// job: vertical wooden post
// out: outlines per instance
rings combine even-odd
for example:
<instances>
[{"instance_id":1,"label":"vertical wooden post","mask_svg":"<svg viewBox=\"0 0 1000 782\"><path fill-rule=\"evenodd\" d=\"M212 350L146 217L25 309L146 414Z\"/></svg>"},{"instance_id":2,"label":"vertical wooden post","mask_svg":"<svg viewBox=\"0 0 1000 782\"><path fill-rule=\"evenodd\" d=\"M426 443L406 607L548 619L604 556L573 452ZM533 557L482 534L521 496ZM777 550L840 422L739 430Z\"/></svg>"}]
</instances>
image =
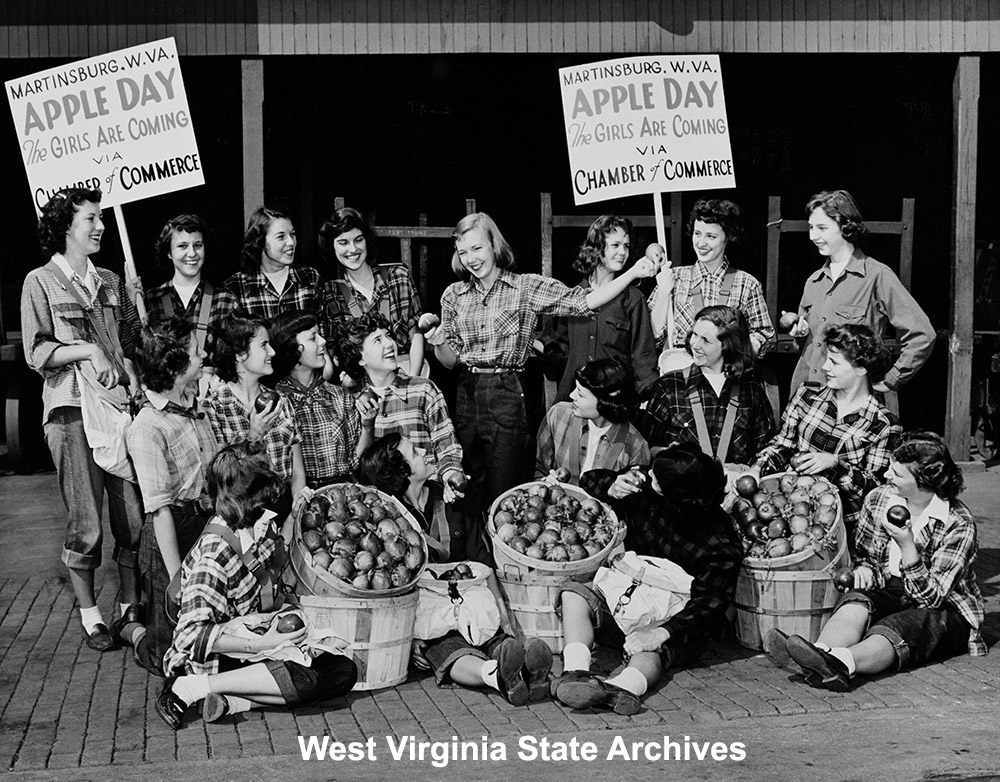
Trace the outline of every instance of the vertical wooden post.
<instances>
[{"instance_id":1,"label":"vertical wooden post","mask_svg":"<svg viewBox=\"0 0 1000 782\"><path fill-rule=\"evenodd\" d=\"M781 232L781 196L770 196L768 200L766 276L765 285L765 297L768 310L774 322L777 323L780 315L778 311L778 273Z\"/></svg>"},{"instance_id":2,"label":"vertical wooden post","mask_svg":"<svg viewBox=\"0 0 1000 782\"><path fill-rule=\"evenodd\" d=\"M540 197L541 201L541 273L546 276L551 276L552 272L553 260L552 238L553 224L551 193L542 192Z\"/></svg>"},{"instance_id":3,"label":"vertical wooden post","mask_svg":"<svg viewBox=\"0 0 1000 782\"><path fill-rule=\"evenodd\" d=\"M418 288L422 306L426 306L428 299L428 259L429 253L426 240L419 243L418 264ZM418 217L418 225L425 228L428 224L428 218L426 213L420 213Z\"/></svg>"},{"instance_id":4,"label":"vertical wooden post","mask_svg":"<svg viewBox=\"0 0 1000 782\"><path fill-rule=\"evenodd\" d=\"M976 196L977 181L978 104L980 93L980 62L978 57L961 56L953 82L953 151L951 287L950 339L948 347L948 386L945 422L945 440L955 460L969 459L971 422L970 397L972 373Z\"/></svg>"},{"instance_id":5,"label":"vertical wooden post","mask_svg":"<svg viewBox=\"0 0 1000 782\"><path fill-rule=\"evenodd\" d=\"M243 59L241 63L242 83L243 129L243 188L244 218L248 217L253 210L264 203L263 105L264 95L264 62L259 59Z\"/></svg>"},{"instance_id":6,"label":"vertical wooden post","mask_svg":"<svg viewBox=\"0 0 1000 782\"><path fill-rule=\"evenodd\" d=\"M902 215L900 259L900 280L908 292L911 288L912 274L912 260L914 241L915 199L911 198L904 198Z\"/></svg>"},{"instance_id":7,"label":"vertical wooden post","mask_svg":"<svg viewBox=\"0 0 1000 782\"><path fill-rule=\"evenodd\" d=\"M669 228L670 234L670 259L675 266L681 264L684 235L682 208L682 194L674 191L671 195L670 224Z\"/></svg>"}]
</instances>

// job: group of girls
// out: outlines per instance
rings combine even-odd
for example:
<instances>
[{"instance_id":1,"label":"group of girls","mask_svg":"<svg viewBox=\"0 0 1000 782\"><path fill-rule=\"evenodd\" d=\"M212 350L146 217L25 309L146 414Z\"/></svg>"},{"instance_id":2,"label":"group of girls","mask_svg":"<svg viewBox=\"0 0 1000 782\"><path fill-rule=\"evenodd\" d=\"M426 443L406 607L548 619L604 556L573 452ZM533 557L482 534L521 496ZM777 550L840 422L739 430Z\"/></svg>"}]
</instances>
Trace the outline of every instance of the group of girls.
<instances>
[{"instance_id":1,"label":"group of girls","mask_svg":"<svg viewBox=\"0 0 1000 782\"><path fill-rule=\"evenodd\" d=\"M626 546L686 556L707 549L680 509L715 506L720 488L712 465L726 464L731 475L786 470L826 475L839 487L849 525L874 575L856 577L857 595L893 585L892 610L957 611L947 624L976 634L975 525L956 497L961 478L942 489L917 466L921 458L954 466L937 437L922 434L923 451L892 450L901 428L878 394L905 382L928 357L934 334L926 317L889 269L859 249L866 231L857 206L846 191L821 192L806 205L811 238L826 262L807 282L792 335L802 347L792 397L778 431L755 364L775 340L758 281L733 267L725 250L742 236L739 208L730 201L698 201L688 225L697 262L676 268L644 256L629 266L632 225L609 215L593 223L574 267L585 277L578 286L515 271L515 254L495 222L483 212L466 216L455 228L452 268L459 279L442 294L440 324L420 332L421 306L406 268L375 264L375 232L356 210L340 208L322 225L319 247L337 271L326 283L318 271L295 265L296 235L288 214L264 207L253 213L245 236L242 270L216 288L203 277L207 227L191 214L167 222L156 247L172 278L145 294L151 324L141 329L119 277L90 263L102 233L99 190L58 194L43 210L39 233L49 264L28 276L22 299L22 325L28 362L45 377L46 432L70 515L64 554L76 590L87 644L102 651L128 644L141 665L169 677L157 701L157 712L175 729L195 701L212 720L251 707L329 698L352 687L356 673L350 660L323 653L311 665L235 662L229 654L266 651L277 639L256 564L270 559L290 535L290 519L318 487L359 476L405 501L420 521L439 561L492 560L482 535L482 514L496 496L527 479L554 471L611 502L635 504ZM611 685L586 672L600 605L585 595L567 600L572 635L565 670L580 674L553 685L552 694L571 705L606 705L628 714L671 661L696 659L705 633L659 631L648 638L619 639L628 654L651 653ZM434 668L438 680L493 687L514 703L541 695L551 661L537 644L499 636L482 649L451 643L417 651L414 660ZM97 463L84 435L78 375L89 374L106 388L129 387L142 404L127 437L138 480L118 482ZM119 620L105 625L93 596L93 570L100 564L100 499L108 488L122 582ZM805 680L819 687L873 667L793 638L769 642L781 662L793 659L810 671ZM559 366L557 400L536 434L529 425L525 363L536 352ZM889 529L871 498L890 468L903 479L894 491L928 522ZM688 625L712 624L732 601L733 579L710 567L701 575L712 611L692 612ZM459 372L453 415L427 374L426 346L443 368ZM917 635L886 631L899 666L954 648L943 643L918 654ZM164 614L163 594L179 573L182 594L176 629ZM903 351L894 364L879 335L888 323L896 329ZM559 318L551 345L540 344L539 317ZM870 596L850 600L854 629L860 607L886 603ZM654 276L657 286L647 302L633 283ZM831 636L836 644L857 643L855 629ZM715 550L730 537L721 527L712 533ZM669 333L665 301L676 313Z\"/></svg>"}]
</instances>

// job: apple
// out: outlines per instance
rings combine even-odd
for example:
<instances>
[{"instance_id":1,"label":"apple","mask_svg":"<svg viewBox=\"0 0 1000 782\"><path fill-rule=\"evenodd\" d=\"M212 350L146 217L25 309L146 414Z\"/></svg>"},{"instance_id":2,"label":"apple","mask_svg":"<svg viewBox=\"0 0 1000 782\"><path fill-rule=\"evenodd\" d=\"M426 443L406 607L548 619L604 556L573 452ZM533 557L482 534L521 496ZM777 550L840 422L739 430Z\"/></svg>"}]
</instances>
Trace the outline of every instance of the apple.
<instances>
[{"instance_id":1,"label":"apple","mask_svg":"<svg viewBox=\"0 0 1000 782\"><path fill-rule=\"evenodd\" d=\"M751 475L745 475L736 480L735 487L736 491L742 498L749 499L753 498L759 489L756 479Z\"/></svg>"},{"instance_id":2,"label":"apple","mask_svg":"<svg viewBox=\"0 0 1000 782\"><path fill-rule=\"evenodd\" d=\"M459 494L463 494L468 490L469 480L468 476L463 473L458 473L452 472L449 476L448 481L449 485Z\"/></svg>"},{"instance_id":3,"label":"apple","mask_svg":"<svg viewBox=\"0 0 1000 782\"><path fill-rule=\"evenodd\" d=\"M746 526L746 537L755 541L760 541L768 539L767 527L760 521L753 521Z\"/></svg>"},{"instance_id":4,"label":"apple","mask_svg":"<svg viewBox=\"0 0 1000 782\"><path fill-rule=\"evenodd\" d=\"M768 556L773 558L785 556L792 553L792 547L790 541L784 538L773 539L766 544L766 552Z\"/></svg>"},{"instance_id":5,"label":"apple","mask_svg":"<svg viewBox=\"0 0 1000 782\"><path fill-rule=\"evenodd\" d=\"M845 592L854 588L854 573L853 569L849 567L836 569L832 575L833 582L837 590L841 592Z\"/></svg>"},{"instance_id":6,"label":"apple","mask_svg":"<svg viewBox=\"0 0 1000 782\"><path fill-rule=\"evenodd\" d=\"M565 483L569 482L571 478L571 473L567 468L563 467L559 467L555 469L555 479L560 482Z\"/></svg>"},{"instance_id":7,"label":"apple","mask_svg":"<svg viewBox=\"0 0 1000 782\"><path fill-rule=\"evenodd\" d=\"M298 614L289 612L278 616L277 621L277 631L280 633L289 633L297 631L305 627L303 620Z\"/></svg>"},{"instance_id":8,"label":"apple","mask_svg":"<svg viewBox=\"0 0 1000 782\"><path fill-rule=\"evenodd\" d=\"M782 519L775 519L768 525L767 530L768 537L772 539L782 538L787 536L789 529L787 523Z\"/></svg>"},{"instance_id":9,"label":"apple","mask_svg":"<svg viewBox=\"0 0 1000 782\"><path fill-rule=\"evenodd\" d=\"M795 312L783 312L779 320L779 328L784 332L789 334L799 321L799 315Z\"/></svg>"},{"instance_id":10,"label":"apple","mask_svg":"<svg viewBox=\"0 0 1000 782\"><path fill-rule=\"evenodd\" d=\"M762 522L769 523L778 519L780 515L780 511L775 506L769 502L767 502L758 507L758 516Z\"/></svg>"},{"instance_id":11,"label":"apple","mask_svg":"<svg viewBox=\"0 0 1000 782\"><path fill-rule=\"evenodd\" d=\"M889 523L897 527L903 527L912 516L906 507L902 505L893 505L886 511L886 518Z\"/></svg>"},{"instance_id":12,"label":"apple","mask_svg":"<svg viewBox=\"0 0 1000 782\"><path fill-rule=\"evenodd\" d=\"M417 328L420 333L425 334L435 327L439 326L441 322L440 317L432 313L424 313L418 318Z\"/></svg>"},{"instance_id":13,"label":"apple","mask_svg":"<svg viewBox=\"0 0 1000 782\"><path fill-rule=\"evenodd\" d=\"M654 263L658 264L662 261L666 254L665 248L660 243L652 243L645 249L645 257Z\"/></svg>"},{"instance_id":14,"label":"apple","mask_svg":"<svg viewBox=\"0 0 1000 782\"><path fill-rule=\"evenodd\" d=\"M277 393L271 389L264 386L261 386L257 397L254 402L254 409L258 414L262 414L273 411L279 402L279 397Z\"/></svg>"},{"instance_id":15,"label":"apple","mask_svg":"<svg viewBox=\"0 0 1000 782\"><path fill-rule=\"evenodd\" d=\"M799 552L810 546L812 542L810 537L807 533L801 532L792 535L789 540L791 546L792 552Z\"/></svg>"}]
</instances>

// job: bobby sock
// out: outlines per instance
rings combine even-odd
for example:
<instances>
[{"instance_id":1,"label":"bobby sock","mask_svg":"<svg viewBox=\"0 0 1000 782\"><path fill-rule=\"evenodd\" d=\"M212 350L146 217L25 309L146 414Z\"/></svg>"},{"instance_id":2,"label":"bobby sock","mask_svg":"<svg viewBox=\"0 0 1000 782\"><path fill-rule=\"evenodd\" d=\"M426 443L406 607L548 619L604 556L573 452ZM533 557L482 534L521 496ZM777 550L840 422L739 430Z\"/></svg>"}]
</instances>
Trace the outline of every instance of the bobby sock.
<instances>
[{"instance_id":1,"label":"bobby sock","mask_svg":"<svg viewBox=\"0 0 1000 782\"><path fill-rule=\"evenodd\" d=\"M98 624L105 624L99 607L95 605L94 607L80 609L81 622L85 631L88 635L92 633Z\"/></svg>"},{"instance_id":2,"label":"bobby sock","mask_svg":"<svg viewBox=\"0 0 1000 782\"><path fill-rule=\"evenodd\" d=\"M852 653L847 647L834 647L829 650L829 653L844 663L850 676L854 676L856 669L856 662Z\"/></svg>"},{"instance_id":3,"label":"bobby sock","mask_svg":"<svg viewBox=\"0 0 1000 782\"><path fill-rule=\"evenodd\" d=\"M645 677L637 668L627 667L617 675L608 679L606 683L617 686L640 697L648 690L648 683Z\"/></svg>"},{"instance_id":4,"label":"bobby sock","mask_svg":"<svg viewBox=\"0 0 1000 782\"><path fill-rule=\"evenodd\" d=\"M563 650L564 672L575 671L589 671L592 657L590 648L585 644L578 642L572 642L565 645Z\"/></svg>"},{"instance_id":5,"label":"bobby sock","mask_svg":"<svg viewBox=\"0 0 1000 782\"><path fill-rule=\"evenodd\" d=\"M820 641L817 641L812 644L817 648L826 652L830 652L831 648L828 644Z\"/></svg>"},{"instance_id":6,"label":"bobby sock","mask_svg":"<svg viewBox=\"0 0 1000 782\"><path fill-rule=\"evenodd\" d=\"M483 662L481 669L481 675L486 685L499 691L498 675L499 665L497 661L493 660L487 660Z\"/></svg>"},{"instance_id":7,"label":"bobby sock","mask_svg":"<svg viewBox=\"0 0 1000 782\"><path fill-rule=\"evenodd\" d=\"M129 645L133 647L138 646L141 640L146 635L146 630L145 626L138 623L128 623L122 629L121 634L123 639Z\"/></svg>"},{"instance_id":8,"label":"bobby sock","mask_svg":"<svg viewBox=\"0 0 1000 782\"><path fill-rule=\"evenodd\" d=\"M179 677L175 680L172 689L175 695L189 705L193 704L205 698L210 691L209 678L208 674L200 675L187 675Z\"/></svg>"},{"instance_id":9,"label":"bobby sock","mask_svg":"<svg viewBox=\"0 0 1000 782\"><path fill-rule=\"evenodd\" d=\"M119 603L119 615L124 615L125 611L130 607L130 603Z\"/></svg>"}]
</instances>

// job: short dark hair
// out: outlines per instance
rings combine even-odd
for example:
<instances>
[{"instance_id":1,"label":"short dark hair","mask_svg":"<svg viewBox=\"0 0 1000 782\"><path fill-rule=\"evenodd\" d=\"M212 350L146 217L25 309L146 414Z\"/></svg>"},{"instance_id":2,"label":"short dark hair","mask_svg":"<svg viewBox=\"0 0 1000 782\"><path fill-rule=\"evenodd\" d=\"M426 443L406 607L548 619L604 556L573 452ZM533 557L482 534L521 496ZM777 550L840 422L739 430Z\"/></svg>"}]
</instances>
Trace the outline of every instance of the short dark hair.
<instances>
[{"instance_id":1,"label":"short dark hair","mask_svg":"<svg viewBox=\"0 0 1000 782\"><path fill-rule=\"evenodd\" d=\"M283 487L283 481L272 469L262 441L240 441L222 447L216 454L209 466L207 483L215 514L224 519L229 526L235 530L252 527L262 514L266 506L279 496Z\"/></svg>"},{"instance_id":2,"label":"short dark hair","mask_svg":"<svg viewBox=\"0 0 1000 782\"><path fill-rule=\"evenodd\" d=\"M352 379L364 383L367 379L367 374L364 367L360 364L364 340L378 329L389 330L389 322L376 310L372 310L356 318L343 318L334 323L331 338L335 362L340 371L346 372Z\"/></svg>"},{"instance_id":3,"label":"short dark hair","mask_svg":"<svg viewBox=\"0 0 1000 782\"><path fill-rule=\"evenodd\" d=\"M892 454L894 460L907 466L913 475L919 488L932 492L950 502L955 500L964 489L964 478L961 470L954 461L942 437L936 433L927 431L914 431L902 434L896 440Z\"/></svg>"},{"instance_id":4,"label":"short dark hair","mask_svg":"<svg viewBox=\"0 0 1000 782\"><path fill-rule=\"evenodd\" d=\"M262 256L265 248L267 234L272 223L279 219L286 219L294 225L294 221L286 211L276 208L261 206L252 213L245 232L241 254L241 265L244 272L253 273L260 269Z\"/></svg>"},{"instance_id":5,"label":"short dark hair","mask_svg":"<svg viewBox=\"0 0 1000 782\"><path fill-rule=\"evenodd\" d=\"M345 207L335 211L325 220L319 231L318 247L321 256L332 268L335 276L342 276L343 268L337 259L334 242L340 235L356 229L361 231L366 243L367 255L367 262L372 265L375 261L377 246L377 233L363 217L359 211L349 207Z\"/></svg>"},{"instance_id":6,"label":"short dark hair","mask_svg":"<svg viewBox=\"0 0 1000 782\"><path fill-rule=\"evenodd\" d=\"M251 342L259 329L268 329L268 321L258 318L247 318L232 313L221 321L216 331L213 361L218 377L228 382L235 382L238 378L237 366L238 356L248 351Z\"/></svg>"},{"instance_id":7,"label":"short dark hair","mask_svg":"<svg viewBox=\"0 0 1000 782\"><path fill-rule=\"evenodd\" d=\"M716 326L722 349L722 356L725 374L732 378L738 378L754 366L755 356L749 334L749 328L745 315L741 310L724 305L713 305L700 309L692 322L692 329L686 340L686 348L690 354L690 342L694 324L701 320L708 321Z\"/></svg>"},{"instance_id":8,"label":"short dark hair","mask_svg":"<svg viewBox=\"0 0 1000 782\"><path fill-rule=\"evenodd\" d=\"M171 390L176 379L187 370L190 363L190 336L194 328L193 324L178 316L163 318L152 321L141 329L138 342L132 356L141 381L150 391L163 393Z\"/></svg>"},{"instance_id":9,"label":"short dark hair","mask_svg":"<svg viewBox=\"0 0 1000 782\"><path fill-rule=\"evenodd\" d=\"M867 370L869 382L875 384L881 381L892 365L892 355L880 336L868 326L863 324L845 323L831 326L824 331L823 341L827 348L835 348L842 353L852 366Z\"/></svg>"},{"instance_id":10,"label":"short dark hair","mask_svg":"<svg viewBox=\"0 0 1000 782\"><path fill-rule=\"evenodd\" d=\"M577 257L573 263L573 269L583 275L588 276L599 266L604 257L606 246L607 236L616 229L620 229L630 238L633 231L633 224L628 218L611 215L604 215L596 219L589 228L585 239L579 250Z\"/></svg>"},{"instance_id":11,"label":"short dark hair","mask_svg":"<svg viewBox=\"0 0 1000 782\"><path fill-rule=\"evenodd\" d=\"M318 326L319 321L315 314L302 310L289 310L279 314L270 322L269 335L270 343L275 352L272 362L275 382L288 376L298 363L301 353L301 348L297 340L297 335Z\"/></svg>"},{"instance_id":12,"label":"short dark hair","mask_svg":"<svg viewBox=\"0 0 1000 782\"><path fill-rule=\"evenodd\" d=\"M477 229L483 230L494 252L496 268L513 271L516 269L516 258L513 250L502 234L496 222L487 214L483 212L478 212L467 215L460 220L452 234L453 240L457 242L464 234ZM456 249L452 257L452 269L459 278L466 281L470 279L471 275L462 264Z\"/></svg>"},{"instance_id":13,"label":"short dark hair","mask_svg":"<svg viewBox=\"0 0 1000 782\"><path fill-rule=\"evenodd\" d=\"M411 469L398 449L403 437L397 432L393 432L376 439L361 455L357 470L359 478L363 483L367 483L384 492L396 497L402 497L410 484Z\"/></svg>"},{"instance_id":14,"label":"short dark hair","mask_svg":"<svg viewBox=\"0 0 1000 782\"><path fill-rule=\"evenodd\" d=\"M700 514L721 503L725 494L726 479L721 463L716 459L706 454L694 443L682 443L659 451L652 459L652 471L664 497L679 509L682 517L694 518L694 514Z\"/></svg>"},{"instance_id":15,"label":"short dark hair","mask_svg":"<svg viewBox=\"0 0 1000 782\"><path fill-rule=\"evenodd\" d=\"M590 361L577 369L575 377L577 382L597 397L597 410L603 417L612 422L619 423L629 420L638 408L638 398L630 369L624 362L617 358L604 358Z\"/></svg>"},{"instance_id":16,"label":"short dark hair","mask_svg":"<svg viewBox=\"0 0 1000 782\"><path fill-rule=\"evenodd\" d=\"M743 225L740 207L733 201L722 199L701 199L696 202L689 216L687 224L687 232L689 237L693 235L695 220L720 225L725 234L727 242L732 245L737 244L743 236Z\"/></svg>"},{"instance_id":17,"label":"short dark hair","mask_svg":"<svg viewBox=\"0 0 1000 782\"><path fill-rule=\"evenodd\" d=\"M86 203L100 204L102 196L101 189L68 188L59 191L52 196L42 208L37 228L37 234L43 257L47 260L57 253L64 253L66 249L66 234L72 224L77 208Z\"/></svg>"},{"instance_id":18,"label":"short dark hair","mask_svg":"<svg viewBox=\"0 0 1000 782\"><path fill-rule=\"evenodd\" d=\"M807 220L815 209L822 209L826 215L837 223L845 240L856 246L861 246L868 235L869 230L863 221L862 214L853 196L846 190L823 191L813 195L807 203L806 210Z\"/></svg>"},{"instance_id":19,"label":"short dark hair","mask_svg":"<svg viewBox=\"0 0 1000 782\"><path fill-rule=\"evenodd\" d=\"M206 223L200 216L193 214L180 214L167 221L163 227L154 245L155 257L162 267L169 273L173 273L173 265L170 258L170 254L172 238L174 232L200 233L207 247L208 241L209 229Z\"/></svg>"}]
</instances>

